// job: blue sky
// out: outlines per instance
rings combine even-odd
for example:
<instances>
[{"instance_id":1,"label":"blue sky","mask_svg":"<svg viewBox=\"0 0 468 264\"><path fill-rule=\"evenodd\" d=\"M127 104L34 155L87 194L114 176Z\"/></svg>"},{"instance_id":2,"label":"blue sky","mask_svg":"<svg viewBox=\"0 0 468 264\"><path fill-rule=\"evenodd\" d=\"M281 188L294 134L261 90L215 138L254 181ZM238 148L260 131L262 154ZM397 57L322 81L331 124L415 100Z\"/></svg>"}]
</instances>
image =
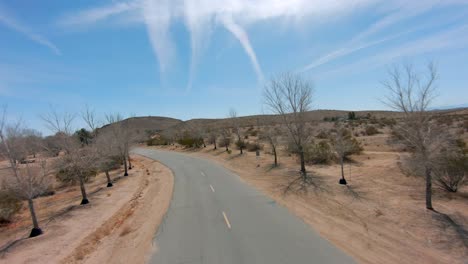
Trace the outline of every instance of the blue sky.
<instances>
[{"instance_id":1,"label":"blue sky","mask_svg":"<svg viewBox=\"0 0 468 264\"><path fill-rule=\"evenodd\" d=\"M196 0L62 1L0 0L0 104L7 104L12 118L20 117L30 126L43 130L44 126L38 117L52 106L61 111L79 113L87 103L100 114L118 112L128 115L158 115L183 119L225 117L232 106L241 115L262 113L262 91L265 81L279 73L289 71L301 73L315 84L314 108L356 110L387 108L380 102L385 92L380 84L385 78L386 69L392 64L406 62L423 65L432 59L438 65L440 76L438 83L439 93L434 105L454 105L468 103L468 0L424 0L420 1L348 0L325 1L311 0Z\"/></svg>"}]
</instances>

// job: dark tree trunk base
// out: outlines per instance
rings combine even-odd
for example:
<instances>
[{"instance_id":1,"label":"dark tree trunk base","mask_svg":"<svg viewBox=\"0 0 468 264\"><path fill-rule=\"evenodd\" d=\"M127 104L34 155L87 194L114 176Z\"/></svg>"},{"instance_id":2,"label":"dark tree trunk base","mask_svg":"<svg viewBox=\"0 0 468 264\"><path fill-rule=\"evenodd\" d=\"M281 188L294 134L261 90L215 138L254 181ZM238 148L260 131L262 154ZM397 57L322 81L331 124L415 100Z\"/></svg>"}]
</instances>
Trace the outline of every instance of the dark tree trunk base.
<instances>
[{"instance_id":1,"label":"dark tree trunk base","mask_svg":"<svg viewBox=\"0 0 468 264\"><path fill-rule=\"evenodd\" d=\"M113 187L113 184L112 183L108 183L107 185L108 189L109 187Z\"/></svg>"},{"instance_id":2,"label":"dark tree trunk base","mask_svg":"<svg viewBox=\"0 0 468 264\"><path fill-rule=\"evenodd\" d=\"M339 184L343 185L347 185L347 181L344 179L340 179L339 182Z\"/></svg>"},{"instance_id":3,"label":"dark tree trunk base","mask_svg":"<svg viewBox=\"0 0 468 264\"><path fill-rule=\"evenodd\" d=\"M123 175L125 176L128 176L129 174L127 172Z\"/></svg>"},{"instance_id":4,"label":"dark tree trunk base","mask_svg":"<svg viewBox=\"0 0 468 264\"><path fill-rule=\"evenodd\" d=\"M44 233L43 232L40 228L33 228L31 231L29 238L30 237L35 237L40 235Z\"/></svg>"},{"instance_id":5,"label":"dark tree trunk base","mask_svg":"<svg viewBox=\"0 0 468 264\"><path fill-rule=\"evenodd\" d=\"M127 169L131 170L132 168L132 166L128 166L130 167Z\"/></svg>"},{"instance_id":6,"label":"dark tree trunk base","mask_svg":"<svg viewBox=\"0 0 468 264\"><path fill-rule=\"evenodd\" d=\"M82 205L88 204L89 202L89 200L85 198L86 199L82 199L81 204Z\"/></svg>"}]
</instances>

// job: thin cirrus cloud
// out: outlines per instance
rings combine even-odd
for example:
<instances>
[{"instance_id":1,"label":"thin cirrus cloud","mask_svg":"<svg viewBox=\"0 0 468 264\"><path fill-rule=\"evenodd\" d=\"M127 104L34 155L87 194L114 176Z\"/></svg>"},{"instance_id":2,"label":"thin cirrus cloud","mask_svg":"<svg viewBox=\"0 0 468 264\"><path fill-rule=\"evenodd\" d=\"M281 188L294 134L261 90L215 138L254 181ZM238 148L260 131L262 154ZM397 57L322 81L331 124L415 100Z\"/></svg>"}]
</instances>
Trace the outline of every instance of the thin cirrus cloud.
<instances>
[{"instance_id":1,"label":"thin cirrus cloud","mask_svg":"<svg viewBox=\"0 0 468 264\"><path fill-rule=\"evenodd\" d=\"M468 3L462 0L447 0L443 1L435 0L427 0L425 1L395 1L391 4L383 7L376 12L381 14L382 18L373 23L365 30L361 32L354 37L343 46L320 57L303 67L298 71L303 72L308 71L333 61L338 60L346 56L359 51L385 43L407 34L418 31L423 29L442 24L442 21L433 21L427 25L422 25L410 26L408 30L374 40L372 38L397 24L411 19L437 8L441 8L449 6L466 6ZM452 17L447 20L454 21L460 19L460 17ZM466 16L465 12L462 17ZM366 40L370 38L371 40Z\"/></svg>"},{"instance_id":2,"label":"thin cirrus cloud","mask_svg":"<svg viewBox=\"0 0 468 264\"><path fill-rule=\"evenodd\" d=\"M24 25L14 18L13 15L8 12L0 6L0 23L9 28L25 36L34 42L46 47L52 51L57 55L61 55L61 52L58 47L45 37L35 32L28 27Z\"/></svg>"},{"instance_id":3,"label":"thin cirrus cloud","mask_svg":"<svg viewBox=\"0 0 468 264\"><path fill-rule=\"evenodd\" d=\"M115 19L142 23L146 25L148 36L160 65L161 73L166 73L173 62L176 53L174 44L171 37L170 26L177 21L184 21L190 33L192 53L188 89L190 88L197 65L209 40L212 30L217 26L223 27L237 39L248 57L258 80L263 80L263 74L260 62L254 48L251 43L246 28L255 23L271 19L298 20L311 16L324 17L331 14L335 17L342 17L355 9L373 4L382 0L353 0L331 1L309 0L260 0L254 1L248 0L134 0L123 2L114 2L107 6L94 7L61 17L57 23L62 26L73 27L89 26L104 20ZM134 19L135 13L140 13L141 20Z\"/></svg>"}]
</instances>

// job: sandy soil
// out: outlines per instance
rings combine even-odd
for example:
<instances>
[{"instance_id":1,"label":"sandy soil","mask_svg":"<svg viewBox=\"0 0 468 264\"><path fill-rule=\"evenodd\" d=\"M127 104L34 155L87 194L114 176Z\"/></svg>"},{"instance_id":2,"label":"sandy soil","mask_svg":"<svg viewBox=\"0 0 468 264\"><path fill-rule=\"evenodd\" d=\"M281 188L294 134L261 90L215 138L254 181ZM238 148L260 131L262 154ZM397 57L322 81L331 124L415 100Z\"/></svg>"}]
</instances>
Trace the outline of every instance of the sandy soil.
<instances>
[{"instance_id":1,"label":"sandy soil","mask_svg":"<svg viewBox=\"0 0 468 264\"><path fill-rule=\"evenodd\" d=\"M106 188L104 175L100 175L91 183L87 184L87 189L90 194L90 204L83 206L78 206L80 199L79 188L67 188L58 192L52 196L35 199L41 225L45 234L35 238L26 239L30 226L27 209L23 210L15 220L15 224L1 228L0 243L1 252L0 262L9 263L144 263L148 255L152 250L152 239L169 205L172 194L173 184L173 176L170 170L159 163L142 157L135 156L134 169L130 171L130 177L116 177L116 174L121 175L122 171L114 172L112 176L117 180L112 188Z\"/></svg>"},{"instance_id":2,"label":"sandy soil","mask_svg":"<svg viewBox=\"0 0 468 264\"><path fill-rule=\"evenodd\" d=\"M436 190L434 197L434 205L438 213L426 210L424 203L424 183L422 179L408 177L401 174L397 164L402 154L380 145L385 143L381 136L376 136L374 143L371 136L364 138L367 144L364 154L353 157L355 163L346 165L346 171L348 186L339 185L340 169L338 165L326 166L309 166L308 170L312 172L316 186L309 187L307 192L284 192L285 187L299 174L297 161L283 153L279 158L280 168L272 168L273 157L263 152L259 158L255 157L255 153L249 152L241 156L236 149L229 155L222 149L212 150L212 146L197 151L171 147L164 148L188 153L213 160L238 174L247 183L257 188L287 208L310 225L324 237L362 263L416 263L460 263L465 263L468 256L468 188L461 189L457 194L449 195Z\"/></svg>"}]
</instances>

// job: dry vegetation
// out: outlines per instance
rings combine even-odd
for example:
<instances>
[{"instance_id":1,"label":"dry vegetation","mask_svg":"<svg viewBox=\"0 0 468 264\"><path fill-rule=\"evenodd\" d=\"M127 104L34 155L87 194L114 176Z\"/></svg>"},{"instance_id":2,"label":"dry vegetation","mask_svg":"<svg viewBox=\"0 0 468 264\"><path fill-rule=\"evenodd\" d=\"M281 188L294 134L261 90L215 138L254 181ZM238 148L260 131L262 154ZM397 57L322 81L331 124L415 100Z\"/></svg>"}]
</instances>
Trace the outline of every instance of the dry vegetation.
<instances>
[{"instance_id":1,"label":"dry vegetation","mask_svg":"<svg viewBox=\"0 0 468 264\"><path fill-rule=\"evenodd\" d=\"M468 254L468 186L461 187L457 193L449 193L439 188L434 188L434 207L438 212L425 210L424 178L405 175L400 169L401 162L409 154L401 150L401 146L390 144L391 130L388 126L380 127L380 134L369 136L359 134L356 138L364 149L360 155L353 155L343 165L348 185L339 185L341 170L339 162L320 165L308 164L306 168L313 174L313 184L305 191L290 191L285 194L285 189L298 174L299 165L297 157L290 154L285 145L286 139L278 139L283 143L278 146L278 167L274 167L274 158L272 150L267 140L260 136L264 131L269 130L271 126L254 127L243 127L243 133L248 135L251 131L258 131L259 136L250 136L247 141L259 143L263 148L258 159L255 152L230 153L221 148L214 150L213 144L203 148L186 148L178 144L157 147L187 153L215 160L236 173L249 184L259 189L308 223L323 236L362 263L414 263L415 258L421 263L464 263ZM363 131L373 120L362 120L354 123L347 122L347 126L352 127L352 132ZM317 131L334 129L329 122L314 123ZM458 119L454 123L454 127L468 119L468 115L457 115ZM467 142L468 132L461 136Z\"/></svg>"},{"instance_id":2,"label":"dry vegetation","mask_svg":"<svg viewBox=\"0 0 468 264\"><path fill-rule=\"evenodd\" d=\"M30 219L28 211L24 206L14 218L11 224L0 226L0 262L11 263L127 263L144 263L148 255L152 250L152 238L168 207L172 193L173 179L169 169L158 163L135 155L134 168L130 177L122 177L123 170L119 169L111 172L114 184L114 188L105 188L107 181L104 173L99 174L88 185L88 193L92 203L84 206L79 206L81 198L79 188L72 186L58 188L54 195L39 198L35 199L37 206L38 218L44 232L41 236L28 239L30 225Z\"/></svg>"}]
</instances>

